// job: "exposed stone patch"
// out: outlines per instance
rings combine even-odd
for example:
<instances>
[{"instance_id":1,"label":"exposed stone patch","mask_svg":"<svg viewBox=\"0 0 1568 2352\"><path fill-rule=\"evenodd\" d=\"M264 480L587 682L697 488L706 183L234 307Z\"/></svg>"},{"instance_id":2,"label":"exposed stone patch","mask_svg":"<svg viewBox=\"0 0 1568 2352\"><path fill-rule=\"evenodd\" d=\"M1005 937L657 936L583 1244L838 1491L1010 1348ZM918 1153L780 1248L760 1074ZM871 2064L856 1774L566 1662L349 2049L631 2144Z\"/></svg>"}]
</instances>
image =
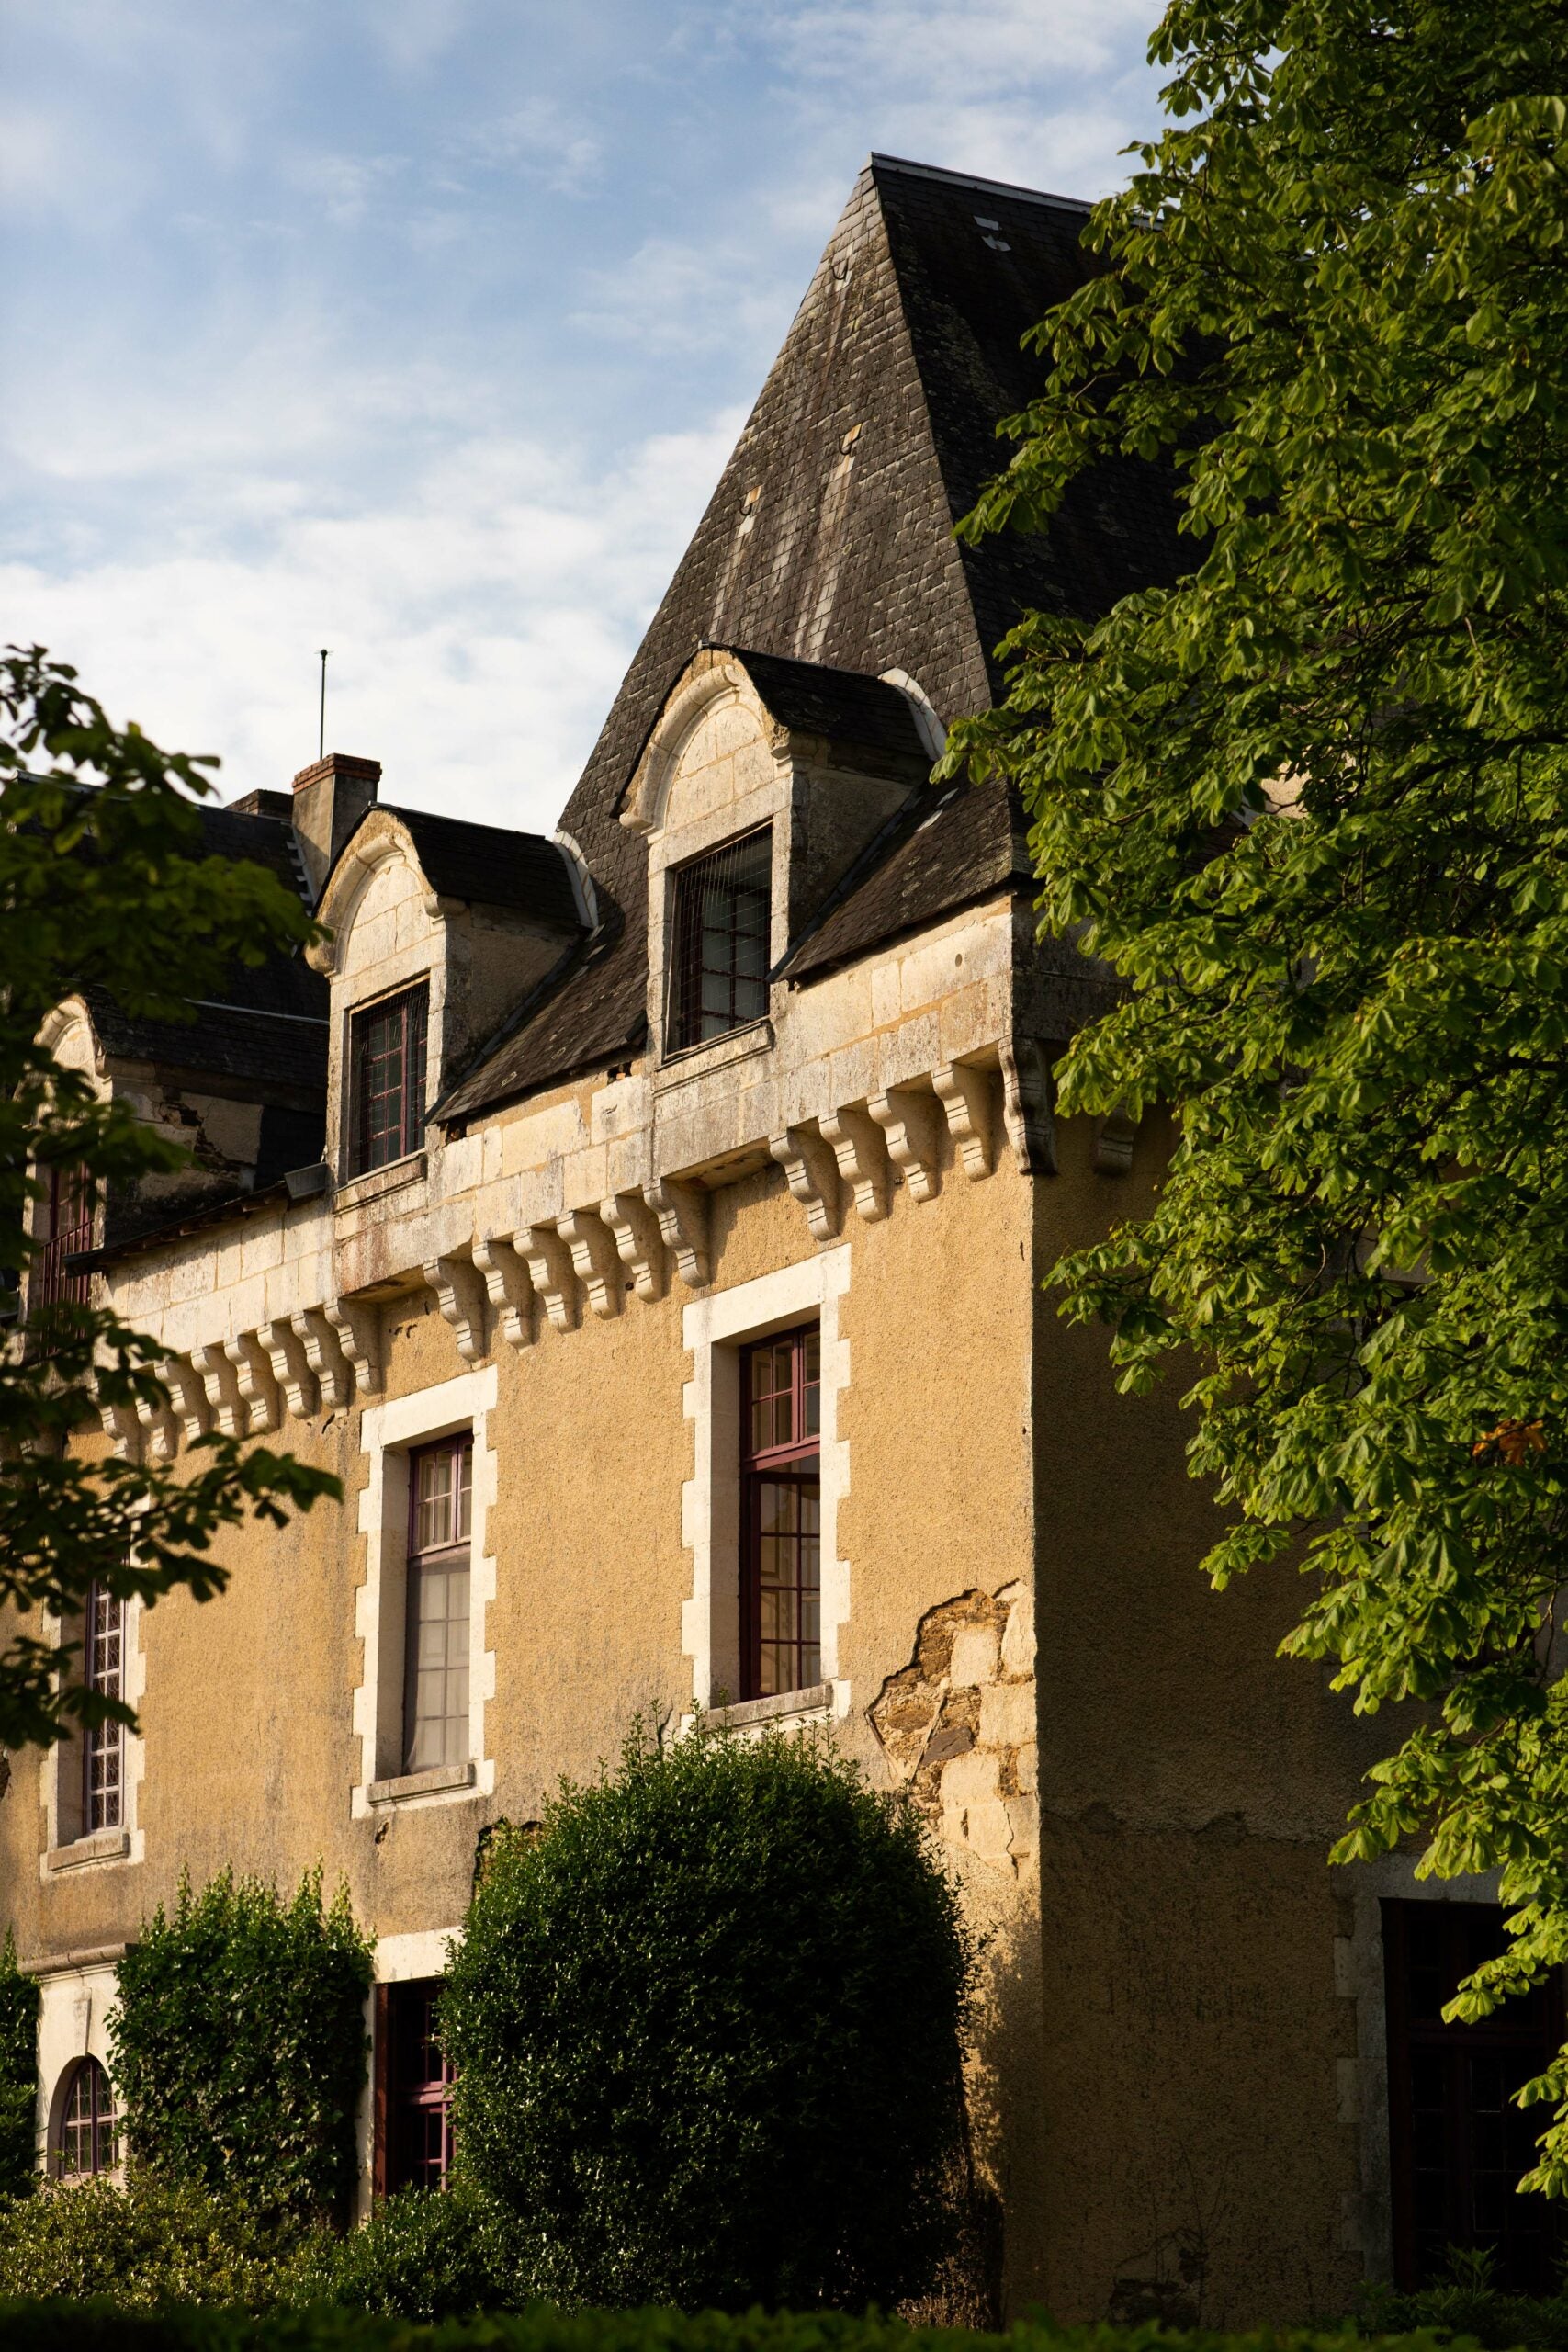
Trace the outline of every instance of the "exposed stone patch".
<instances>
[{"instance_id":1,"label":"exposed stone patch","mask_svg":"<svg viewBox=\"0 0 1568 2352\"><path fill-rule=\"evenodd\" d=\"M897 1783L903 1786L945 1839L1010 1876L1035 1857L1038 1846L1034 1646L1032 1599L1021 1583L1013 1582L993 1595L975 1588L939 1604L920 1618L910 1664L887 1679L868 1713Z\"/></svg>"}]
</instances>

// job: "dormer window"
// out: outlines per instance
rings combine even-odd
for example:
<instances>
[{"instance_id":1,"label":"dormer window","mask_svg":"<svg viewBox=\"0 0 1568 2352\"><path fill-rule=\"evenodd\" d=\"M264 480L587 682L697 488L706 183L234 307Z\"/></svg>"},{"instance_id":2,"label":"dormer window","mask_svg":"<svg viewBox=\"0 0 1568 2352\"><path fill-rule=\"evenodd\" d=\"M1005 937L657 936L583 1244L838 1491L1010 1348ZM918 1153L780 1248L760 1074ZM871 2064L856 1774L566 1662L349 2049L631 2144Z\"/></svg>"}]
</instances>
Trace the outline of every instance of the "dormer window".
<instances>
[{"instance_id":1,"label":"dormer window","mask_svg":"<svg viewBox=\"0 0 1568 2352\"><path fill-rule=\"evenodd\" d=\"M351 1176L368 1173L416 1152L422 1146L425 1114L428 984L423 982L353 1014L351 1027Z\"/></svg>"},{"instance_id":2,"label":"dormer window","mask_svg":"<svg viewBox=\"0 0 1568 2352\"><path fill-rule=\"evenodd\" d=\"M766 1014L772 899L772 827L764 826L676 868L671 876L671 945L667 1049L677 1053L762 1018Z\"/></svg>"}]
</instances>

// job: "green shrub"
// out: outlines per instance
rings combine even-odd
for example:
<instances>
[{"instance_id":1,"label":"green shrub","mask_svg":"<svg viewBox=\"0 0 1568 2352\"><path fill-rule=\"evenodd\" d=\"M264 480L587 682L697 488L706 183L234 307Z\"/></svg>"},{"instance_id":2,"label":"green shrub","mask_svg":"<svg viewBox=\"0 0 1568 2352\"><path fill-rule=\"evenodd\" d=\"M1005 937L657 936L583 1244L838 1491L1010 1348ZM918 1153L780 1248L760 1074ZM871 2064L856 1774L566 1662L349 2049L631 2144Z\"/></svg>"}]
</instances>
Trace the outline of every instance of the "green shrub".
<instances>
[{"instance_id":1,"label":"green shrub","mask_svg":"<svg viewBox=\"0 0 1568 2352\"><path fill-rule=\"evenodd\" d=\"M111 2026L115 2079L123 2104L130 2154L164 2176L244 2196L263 2212L304 2218L345 2211L356 2177L355 2116L366 2076L365 2006L372 1958L343 1894L324 1911L319 1872L309 1875L288 1904L269 1886L226 1872L196 1895L184 1882L172 1917L160 1909L118 1966L117 2008Z\"/></svg>"},{"instance_id":2,"label":"green shrub","mask_svg":"<svg viewBox=\"0 0 1568 2352\"><path fill-rule=\"evenodd\" d=\"M537 1833L493 1839L440 2004L441 2035L456 2064L455 2130L466 2166L518 2217L539 2290L568 2302L861 2307L920 2293L945 2249L952 2222L947 2188L962 2131L961 2052L974 1959L953 1891L917 1818L818 1744L777 1736L754 1745L699 1733L659 1755L634 1736L615 1776L560 1792Z\"/></svg>"},{"instance_id":3,"label":"green shrub","mask_svg":"<svg viewBox=\"0 0 1568 2352\"><path fill-rule=\"evenodd\" d=\"M513 2307L526 2299L520 2283L518 2230L508 2212L459 2174L441 2192L405 2190L379 2204L367 2223L339 2237L317 2232L305 2249L287 2285L288 2300L310 2306L332 2305L415 2320L431 2321Z\"/></svg>"},{"instance_id":4,"label":"green shrub","mask_svg":"<svg viewBox=\"0 0 1568 2352\"><path fill-rule=\"evenodd\" d=\"M0 2203L0 2296L111 2296L118 2305L134 2310L157 2307L167 2301L218 2304L261 2312L276 2302L299 2241L297 2227L263 2221L236 2198L214 2195L192 2183L167 2181L133 2168L123 2187L106 2177L72 2185L49 2185L27 2199Z\"/></svg>"},{"instance_id":5,"label":"green shrub","mask_svg":"<svg viewBox=\"0 0 1568 2352\"><path fill-rule=\"evenodd\" d=\"M32 2188L36 2177L37 2034L40 1994L37 1982L18 1970L13 1932L8 1928L0 1953L0 2198L23 2196Z\"/></svg>"},{"instance_id":6,"label":"green shrub","mask_svg":"<svg viewBox=\"0 0 1568 2352\"><path fill-rule=\"evenodd\" d=\"M1450 2248L1447 2275L1429 2287L1405 2292L1380 2283L1362 2290L1359 2323L1364 2335L1382 2335L1420 2329L1438 2329L1475 2342L1491 2352L1511 2352L1511 2347L1528 2347L1528 2352L1568 2352L1568 2290L1540 2298L1501 2290L1492 2283L1493 2260L1487 2253Z\"/></svg>"}]
</instances>

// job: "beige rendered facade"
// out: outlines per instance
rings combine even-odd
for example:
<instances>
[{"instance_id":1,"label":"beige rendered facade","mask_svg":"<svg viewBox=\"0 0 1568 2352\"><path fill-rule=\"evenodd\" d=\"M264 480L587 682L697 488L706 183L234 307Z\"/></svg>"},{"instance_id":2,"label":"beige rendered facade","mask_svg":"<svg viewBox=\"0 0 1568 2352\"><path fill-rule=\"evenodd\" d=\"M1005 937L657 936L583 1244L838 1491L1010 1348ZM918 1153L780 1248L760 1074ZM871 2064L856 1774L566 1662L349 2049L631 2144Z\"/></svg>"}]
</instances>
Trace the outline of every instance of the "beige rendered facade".
<instances>
[{"instance_id":1,"label":"beige rendered facade","mask_svg":"<svg viewBox=\"0 0 1568 2352\"><path fill-rule=\"evenodd\" d=\"M1279 1580L1214 1599L1196 1570L1213 1532L1174 1396L1118 1398L1100 1335L1064 1326L1042 1286L1059 1255L1148 1199L1167 1138L1052 1117L1048 1068L1104 978L1037 944L1017 817L1002 795L927 782L943 722L986 697L989 586L961 568L948 531L965 485L940 424L942 354L964 319L921 320L946 240L973 235L975 271L1063 226L1027 194L874 163L553 842L382 807L373 763L329 761L238 810L299 852L330 940L306 1011L254 1013L312 1029L325 1140L276 1182L238 1135L245 1099L298 1108L286 1074L182 1080L109 1035L91 1006L64 1008L61 1046L110 1085L155 1087L198 1140L207 1189L106 1235L92 1261L105 1295L164 1347L172 1411L106 1429L104 1445L174 1459L206 1428L265 1438L338 1474L345 1505L228 1542L226 1595L126 1613L123 1688L141 1713L108 1826L84 1816L78 1755L17 1758L0 1811L0 1907L43 1985L39 2154L55 2145L73 2067L106 2045L115 1959L186 1871L344 1878L388 1985L438 1977L488 1822L536 1818L560 1774L590 1774L638 1715L675 1731L699 1704L742 1724L824 1723L876 1782L912 1790L986 1939L987 2000L972 2083L978 2143L1002 2213L1001 2304L1080 2317L1149 2308L1235 2324L1335 2312L1392 2259L1380 1897L1415 1894L1407 1871L1337 1883L1324 1859L1377 1741L1312 1669L1274 1657L1295 1596ZM811 1461L819 1631L809 1680L750 1696L742 1381L760 1340L809 1333L820 1404ZM410 1766L411 1465L446 1440L468 1449L467 1585L440 1760ZM691 876L734 842L763 843L764 956L708 1035L679 1028ZM411 1147L366 1155L367 1017L419 1000L427 1074ZM367 2102L364 2189L378 2177Z\"/></svg>"}]
</instances>

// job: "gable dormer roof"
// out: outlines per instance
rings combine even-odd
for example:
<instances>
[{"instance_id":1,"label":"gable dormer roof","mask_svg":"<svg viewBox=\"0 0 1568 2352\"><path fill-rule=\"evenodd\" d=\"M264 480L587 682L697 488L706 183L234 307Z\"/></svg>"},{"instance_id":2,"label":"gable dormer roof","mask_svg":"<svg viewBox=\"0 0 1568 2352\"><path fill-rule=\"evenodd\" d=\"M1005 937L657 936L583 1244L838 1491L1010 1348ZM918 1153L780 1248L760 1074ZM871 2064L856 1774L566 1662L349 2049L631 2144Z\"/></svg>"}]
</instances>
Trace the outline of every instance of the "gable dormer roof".
<instances>
[{"instance_id":1,"label":"gable dormer roof","mask_svg":"<svg viewBox=\"0 0 1568 2352\"><path fill-rule=\"evenodd\" d=\"M671 683L705 643L877 677L895 668L918 681L943 722L990 704L999 682L991 650L1024 607L1093 612L1175 569L1174 514L1157 474L1135 466L1104 469L1076 486L1048 537L996 538L976 550L958 547L952 528L1006 457L994 428L1040 390L1044 368L1019 341L1087 272L1079 243L1087 206L874 155L862 174L714 495L635 656L561 822L592 870L604 925L597 939L557 984L511 1024L440 1110L454 1120L635 1051L646 1002L646 842L618 822L626 787ZM905 928L1028 875L1019 810L1001 786L964 788L945 799L935 831L907 844L893 900ZM840 949L861 954L879 937L875 899L834 917Z\"/></svg>"}]
</instances>

